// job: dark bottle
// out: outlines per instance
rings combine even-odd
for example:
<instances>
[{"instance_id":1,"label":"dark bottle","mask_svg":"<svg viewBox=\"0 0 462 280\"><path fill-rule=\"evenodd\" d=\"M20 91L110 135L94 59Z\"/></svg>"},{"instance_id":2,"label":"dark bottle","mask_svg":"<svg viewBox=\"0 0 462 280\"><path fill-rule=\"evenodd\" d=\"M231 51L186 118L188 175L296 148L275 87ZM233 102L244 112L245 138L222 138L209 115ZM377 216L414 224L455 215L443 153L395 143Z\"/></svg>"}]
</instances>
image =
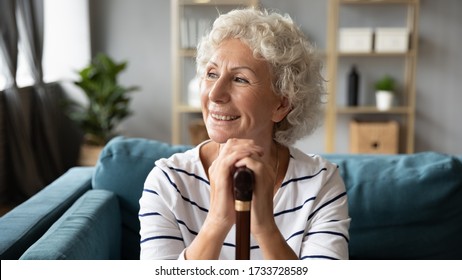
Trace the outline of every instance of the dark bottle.
<instances>
[{"instance_id":1,"label":"dark bottle","mask_svg":"<svg viewBox=\"0 0 462 280\"><path fill-rule=\"evenodd\" d=\"M347 99L348 106L356 106L358 105L359 85L359 75L358 73L355 65L353 65L348 75L347 86L347 95L348 101Z\"/></svg>"}]
</instances>

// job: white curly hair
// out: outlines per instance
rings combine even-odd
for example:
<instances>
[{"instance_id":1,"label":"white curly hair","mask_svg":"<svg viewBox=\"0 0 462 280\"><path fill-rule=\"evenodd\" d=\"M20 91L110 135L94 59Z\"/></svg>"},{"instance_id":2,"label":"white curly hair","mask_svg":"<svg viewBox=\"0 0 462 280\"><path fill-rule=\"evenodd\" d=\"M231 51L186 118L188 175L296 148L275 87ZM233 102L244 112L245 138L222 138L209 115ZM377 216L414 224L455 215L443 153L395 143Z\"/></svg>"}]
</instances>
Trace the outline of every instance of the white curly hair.
<instances>
[{"instance_id":1,"label":"white curly hair","mask_svg":"<svg viewBox=\"0 0 462 280\"><path fill-rule=\"evenodd\" d=\"M262 58L269 63L274 78L273 87L274 92L287 98L291 109L286 117L274 127L274 139L281 144L290 145L301 138L312 133L320 125L322 101L325 94L324 80L321 74L322 64L312 45L300 29L289 16L261 9L252 8L236 9L220 16L215 21L209 33L202 38L197 48L196 66L198 75L202 77L205 73L205 68L214 52L224 40L234 38L239 39L251 48L256 58Z\"/></svg>"}]
</instances>

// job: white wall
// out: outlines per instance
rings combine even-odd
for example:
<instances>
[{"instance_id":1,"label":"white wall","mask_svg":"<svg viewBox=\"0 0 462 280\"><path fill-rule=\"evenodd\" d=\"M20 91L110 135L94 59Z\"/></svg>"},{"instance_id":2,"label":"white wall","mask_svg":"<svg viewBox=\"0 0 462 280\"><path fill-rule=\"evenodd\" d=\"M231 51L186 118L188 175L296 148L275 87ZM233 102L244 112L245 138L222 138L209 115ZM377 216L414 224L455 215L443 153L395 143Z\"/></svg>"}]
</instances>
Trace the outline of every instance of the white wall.
<instances>
[{"instance_id":1,"label":"white wall","mask_svg":"<svg viewBox=\"0 0 462 280\"><path fill-rule=\"evenodd\" d=\"M433 1L425 0L422 4L420 16L420 39L417 78L417 95L416 149L420 151L427 150L435 150L443 152L462 154L462 92L460 88L462 76L462 1L456 0Z\"/></svg>"},{"instance_id":2,"label":"white wall","mask_svg":"<svg viewBox=\"0 0 462 280\"><path fill-rule=\"evenodd\" d=\"M143 0L128 1L124 0L91 0L92 40L94 54L101 51L105 52L117 61L128 60L128 65L126 69L120 76L120 82L126 86L136 85L141 87L141 90L133 93L132 106L134 114L121 124L120 130L127 136L150 138L170 142L171 138L171 78L170 23L170 1L164 0L159 1Z\"/></svg>"}]
</instances>

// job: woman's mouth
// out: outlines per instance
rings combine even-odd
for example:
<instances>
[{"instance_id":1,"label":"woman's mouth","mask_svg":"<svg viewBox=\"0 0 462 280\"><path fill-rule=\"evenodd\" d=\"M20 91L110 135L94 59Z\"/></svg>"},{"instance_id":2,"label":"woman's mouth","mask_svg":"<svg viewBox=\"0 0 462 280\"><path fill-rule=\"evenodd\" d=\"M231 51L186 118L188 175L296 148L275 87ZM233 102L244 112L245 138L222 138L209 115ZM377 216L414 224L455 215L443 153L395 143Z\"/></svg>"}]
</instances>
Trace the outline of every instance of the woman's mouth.
<instances>
[{"instance_id":1,"label":"woman's mouth","mask_svg":"<svg viewBox=\"0 0 462 280\"><path fill-rule=\"evenodd\" d=\"M215 114L217 113L212 113L210 114L212 118L217 120L224 121L231 121L235 120L239 118L238 116L225 115Z\"/></svg>"}]
</instances>

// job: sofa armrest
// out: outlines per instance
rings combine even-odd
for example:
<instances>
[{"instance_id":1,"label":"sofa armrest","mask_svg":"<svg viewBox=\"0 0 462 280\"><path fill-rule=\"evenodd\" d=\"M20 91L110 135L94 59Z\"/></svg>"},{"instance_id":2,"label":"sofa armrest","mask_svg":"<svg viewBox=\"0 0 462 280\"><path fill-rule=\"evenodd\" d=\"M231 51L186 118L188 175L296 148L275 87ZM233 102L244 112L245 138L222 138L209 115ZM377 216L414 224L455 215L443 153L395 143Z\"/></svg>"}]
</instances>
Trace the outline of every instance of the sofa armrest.
<instances>
[{"instance_id":1,"label":"sofa armrest","mask_svg":"<svg viewBox=\"0 0 462 280\"><path fill-rule=\"evenodd\" d=\"M23 253L28 248L41 237L60 216L84 193L91 189L91 180L94 168L92 167L74 167L61 176L32 197L15 208L0 218L0 259L18 259Z\"/></svg>"},{"instance_id":2,"label":"sofa armrest","mask_svg":"<svg viewBox=\"0 0 462 280\"><path fill-rule=\"evenodd\" d=\"M90 190L80 197L48 231L22 255L20 259L39 260L50 260L65 259L78 260L99 259L103 260L114 259L120 259L120 254L121 220L118 200L115 194L106 190Z\"/></svg>"}]
</instances>

